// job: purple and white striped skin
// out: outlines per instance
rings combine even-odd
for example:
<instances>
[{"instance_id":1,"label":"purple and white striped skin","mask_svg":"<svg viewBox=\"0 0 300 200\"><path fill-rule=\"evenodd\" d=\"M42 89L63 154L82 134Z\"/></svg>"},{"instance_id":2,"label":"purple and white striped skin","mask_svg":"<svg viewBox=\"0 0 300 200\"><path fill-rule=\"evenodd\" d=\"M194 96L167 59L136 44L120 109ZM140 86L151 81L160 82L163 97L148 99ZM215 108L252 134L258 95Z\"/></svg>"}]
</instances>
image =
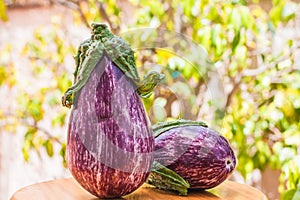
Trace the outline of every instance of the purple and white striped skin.
<instances>
[{"instance_id":1,"label":"purple and white striped skin","mask_svg":"<svg viewBox=\"0 0 300 200\"><path fill-rule=\"evenodd\" d=\"M162 133L155 138L155 144L154 159L158 162L177 173L190 184L190 188L205 189L213 188L223 182L232 172L236 165L236 159L234 153L226 139L213 130L203 126L183 126L170 129Z\"/></svg>"},{"instance_id":2,"label":"purple and white striped skin","mask_svg":"<svg viewBox=\"0 0 300 200\"><path fill-rule=\"evenodd\" d=\"M67 146L67 150L66 155L68 167L74 178L88 191L98 197L103 198L116 198L131 193L145 182L149 174L153 161L153 157L154 139L151 127L141 100L132 81L124 75L122 71L104 54L93 70L88 80L82 89L78 93L74 99L73 106L69 120Z\"/></svg>"}]
</instances>

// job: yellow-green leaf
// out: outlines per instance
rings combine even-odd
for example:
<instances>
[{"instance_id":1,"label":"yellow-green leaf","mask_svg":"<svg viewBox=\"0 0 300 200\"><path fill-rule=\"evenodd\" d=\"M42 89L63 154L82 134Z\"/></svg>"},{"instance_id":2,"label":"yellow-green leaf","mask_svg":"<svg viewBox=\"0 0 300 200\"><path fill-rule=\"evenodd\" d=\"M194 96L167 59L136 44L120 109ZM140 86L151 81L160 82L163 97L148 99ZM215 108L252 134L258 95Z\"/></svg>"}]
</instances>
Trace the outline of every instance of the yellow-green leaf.
<instances>
[{"instance_id":1,"label":"yellow-green leaf","mask_svg":"<svg viewBox=\"0 0 300 200\"><path fill-rule=\"evenodd\" d=\"M8 19L6 10L6 6L4 2L4 0L0 0L0 19L3 21L7 21Z\"/></svg>"},{"instance_id":2,"label":"yellow-green leaf","mask_svg":"<svg viewBox=\"0 0 300 200\"><path fill-rule=\"evenodd\" d=\"M46 140L48 141L45 141L44 145L46 149L47 154L51 157L53 157L54 153L53 145L51 140Z\"/></svg>"}]
</instances>

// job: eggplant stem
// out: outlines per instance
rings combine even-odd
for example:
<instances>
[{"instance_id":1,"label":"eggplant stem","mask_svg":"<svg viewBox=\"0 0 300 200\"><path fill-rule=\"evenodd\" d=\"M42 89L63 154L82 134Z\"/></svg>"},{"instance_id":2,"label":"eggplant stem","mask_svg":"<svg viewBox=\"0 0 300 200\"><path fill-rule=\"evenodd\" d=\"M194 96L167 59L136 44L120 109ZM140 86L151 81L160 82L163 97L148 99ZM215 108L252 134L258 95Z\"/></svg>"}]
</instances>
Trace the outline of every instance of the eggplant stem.
<instances>
[{"instance_id":1,"label":"eggplant stem","mask_svg":"<svg viewBox=\"0 0 300 200\"><path fill-rule=\"evenodd\" d=\"M138 94L143 98L148 98L152 93L154 89L166 76L157 72L151 72L141 81L138 74L135 63L134 52L130 47L129 43L128 43L120 37L113 35L105 24L93 23L92 26L92 34L91 38L86 40L82 43L80 45L78 49L77 54L74 58L75 58L76 68L74 74L74 82L72 86L73 87L69 87L62 98L62 105L70 108L72 105L77 92L85 85L92 71L101 58L104 53L110 58L127 77L131 79L136 86Z\"/></svg>"}]
</instances>

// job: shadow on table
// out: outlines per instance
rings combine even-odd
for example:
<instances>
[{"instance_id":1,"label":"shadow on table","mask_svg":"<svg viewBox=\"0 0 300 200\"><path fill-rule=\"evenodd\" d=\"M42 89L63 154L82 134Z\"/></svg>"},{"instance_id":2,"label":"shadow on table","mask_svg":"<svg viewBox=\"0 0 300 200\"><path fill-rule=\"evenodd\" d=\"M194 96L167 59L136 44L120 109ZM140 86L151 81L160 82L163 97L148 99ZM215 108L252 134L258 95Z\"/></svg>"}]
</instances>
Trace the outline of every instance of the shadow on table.
<instances>
[{"instance_id":1,"label":"shadow on table","mask_svg":"<svg viewBox=\"0 0 300 200\"><path fill-rule=\"evenodd\" d=\"M223 199L218 196L214 194L209 191L208 191L201 189L189 189L188 192L188 196L195 197L193 196L197 197L201 196L209 198L208 197L210 198L208 199L213 198L215 200L219 199Z\"/></svg>"},{"instance_id":2,"label":"shadow on table","mask_svg":"<svg viewBox=\"0 0 300 200\"><path fill-rule=\"evenodd\" d=\"M127 199L121 198L111 198L108 200L125 200ZM88 200L102 200L100 198L94 197L95 198L87 199ZM104 198L103 200L105 200Z\"/></svg>"}]
</instances>

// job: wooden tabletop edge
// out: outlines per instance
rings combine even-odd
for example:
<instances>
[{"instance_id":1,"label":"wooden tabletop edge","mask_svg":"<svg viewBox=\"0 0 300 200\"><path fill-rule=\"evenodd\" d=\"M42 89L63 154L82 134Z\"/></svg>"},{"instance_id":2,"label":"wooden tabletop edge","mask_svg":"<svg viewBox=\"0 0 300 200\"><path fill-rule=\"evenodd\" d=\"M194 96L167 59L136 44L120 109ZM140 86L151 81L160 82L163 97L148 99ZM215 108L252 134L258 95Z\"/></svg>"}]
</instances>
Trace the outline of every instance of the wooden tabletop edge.
<instances>
[{"instance_id":1,"label":"wooden tabletop edge","mask_svg":"<svg viewBox=\"0 0 300 200\"><path fill-rule=\"evenodd\" d=\"M27 198L21 198L21 197L35 194L33 191L38 190L43 192L47 191L49 186L50 187L58 188L62 185L66 184L67 187L72 187L72 189L77 188L75 189L81 193L85 193L90 194L84 190L74 178L70 177L66 178L62 178L44 181L33 184L23 187L19 189L13 194L9 200L22 200ZM240 191L235 189L239 186L241 190L247 193L247 192L259 198L254 200L268 200L265 194L261 191L254 187L244 184L236 182L229 180L223 181L223 183L216 187L205 191L214 195L218 193L222 194L223 193L233 193L236 195L242 195L242 199L246 199L243 196L243 192L238 192ZM146 183L137 190L130 194L130 196L136 196L140 196L139 191L146 191L143 189L149 189L150 193L155 194L164 195L164 192ZM183 197L176 195L176 192L172 193L170 191L166 191L166 197L173 196L172 199L177 197L180 198ZM217 194L216 199L229 200L228 196L218 195ZM194 199L196 194L191 193L190 198L188 194L187 199ZM202 195L206 195L203 193L198 193L202 198L203 199ZM125 200L127 198L125 195ZM128 198L129 200L133 198ZM74 200L78 198L76 197ZM38 195L41 193L36 194Z\"/></svg>"}]
</instances>

